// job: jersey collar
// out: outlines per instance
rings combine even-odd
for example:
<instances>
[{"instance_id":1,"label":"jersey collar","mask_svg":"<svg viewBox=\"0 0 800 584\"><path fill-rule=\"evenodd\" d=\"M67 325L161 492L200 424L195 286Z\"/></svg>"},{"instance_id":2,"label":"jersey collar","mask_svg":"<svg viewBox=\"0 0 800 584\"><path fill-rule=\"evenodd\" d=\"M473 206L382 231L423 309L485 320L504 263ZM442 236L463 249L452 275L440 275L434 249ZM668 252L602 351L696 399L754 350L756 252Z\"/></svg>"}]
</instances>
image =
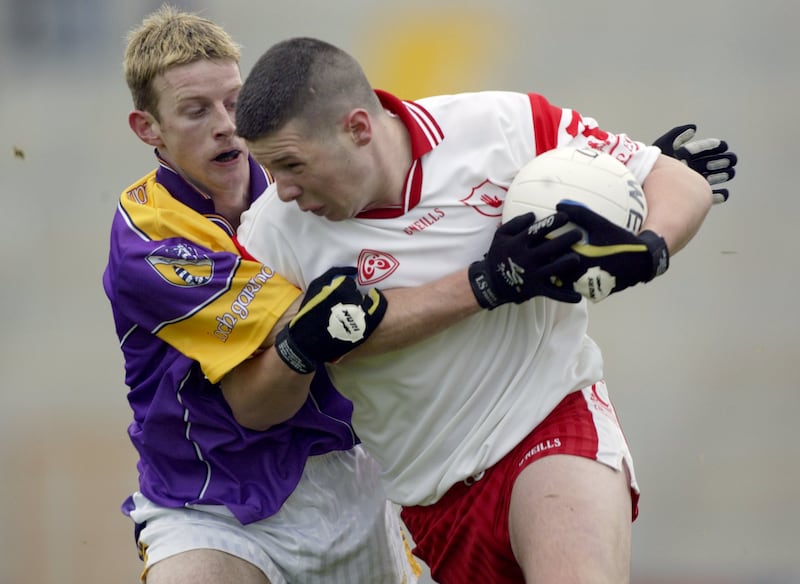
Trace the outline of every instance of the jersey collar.
<instances>
[{"instance_id":1,"label":"jersey collar","mask_svg":"<svg viewBox=\"0 0 800 584\"><path fill-rule=\"evenodd\" d=\"M399 118L404 124L409 133L411 144L412 163L406 176L402 205L375 209L360 213L357 217L374 219L399 217L411 210L419 203L421 197L422 183L422 167L421 158L432 150L443 141L444 135L440 127L432 115L417 102L402 100L387 92L380 90L374 90L385 110Z\"/></svg>"},{"instance_id":2,"label":"jersey collar","mask_svg":"<svg viewBox=\"0 0 800 584\"><path fill-rule=\"evenodd\" d=\"M154 152L160 166L156 169L156 181L164 187L172 197L204 216L227 231L232 236L235 230L222 216L216 213L214 202L211 196L198 189L183 178L160 154L156 148ZM250 178L249 191L251 204L265 191L271 180L266 171L248 154L248 160L250 172Z\"/></svg>"}]
</instances>

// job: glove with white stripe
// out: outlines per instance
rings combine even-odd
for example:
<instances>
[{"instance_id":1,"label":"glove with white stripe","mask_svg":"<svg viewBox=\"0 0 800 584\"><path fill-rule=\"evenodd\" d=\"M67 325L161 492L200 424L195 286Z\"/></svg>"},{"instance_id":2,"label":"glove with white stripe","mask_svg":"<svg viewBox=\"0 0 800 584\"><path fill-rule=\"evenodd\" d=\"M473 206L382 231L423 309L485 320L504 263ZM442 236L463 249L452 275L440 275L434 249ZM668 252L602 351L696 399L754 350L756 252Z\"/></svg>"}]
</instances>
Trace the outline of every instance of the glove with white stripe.
<instances>
[{"instance_id":1,"label":"glove with white stripe","mask_svg":"<svg viewBox=\"0 0 800 584\"><path fill-rule=\"evenodd\" d=\"M337 360L367 340L384 317L387 307L387 299L378 289L370 289L365 295L359 291L353 277L357 272L355 267L333 268L311 282L297 314L276 336L275 347L278 354L287 365L298 373L305 374L314 372L319 364Z\"/></svg>"},{"instance_id":2,"label":"glove with white stripe","mask_svg":"<svg viewBox=\"0 0 800 584\"><path fill-rule=\"evenodd\" d=\"M714 138L700 139L693 139L696 132L696 124L686 124L672 129L655 140L652 145L659 147L664 155L672 157L686 164L705 178L712 187L732 180L735 175L735 167L738 161L737 155L728 150L728 144L723 140ZM727 201L729 194L728 188L715 188L713 192L713 202L717 204Z\"/></svg>"},{"instance_id":3,"label":"glove with white stripe","mask_svg":"<svg viewBox=\"0 0 800 584\"><path fill-rule=\"evenodd\" d=\"M472 291L481 307L491 309L510 302L521 303L535 296L543 295L563 302L578 303L582 297L568 286L562 286L561 282L572 282L580 263L577 255L569 248L581 238L580 230L572 229L549 240L547 236L567 223L567 217L562 213L556 213L537 222L533 213L529 212L515 217L498 228L491 245L484 258L471 264L468 271Z\"/></svg>"},{"instance_id":4,"label":"glove with white stripe","mask_svg":"<svg viewBox=\"0 0 800 584\"><path fill-rule=\"evenodd\" d=\"M573 288L583 296L596 302L636 284L648 282L668 269L669 263L669 255L665 240L652 231L646 230L636 235L604 218L583 205L575 203L559 203L556 208L563 213L574 223L585 231L585 240L572 246L572 250L579 256L581 267L577 272L581 275L573 280Z\"/></svg>"}]
</instances>

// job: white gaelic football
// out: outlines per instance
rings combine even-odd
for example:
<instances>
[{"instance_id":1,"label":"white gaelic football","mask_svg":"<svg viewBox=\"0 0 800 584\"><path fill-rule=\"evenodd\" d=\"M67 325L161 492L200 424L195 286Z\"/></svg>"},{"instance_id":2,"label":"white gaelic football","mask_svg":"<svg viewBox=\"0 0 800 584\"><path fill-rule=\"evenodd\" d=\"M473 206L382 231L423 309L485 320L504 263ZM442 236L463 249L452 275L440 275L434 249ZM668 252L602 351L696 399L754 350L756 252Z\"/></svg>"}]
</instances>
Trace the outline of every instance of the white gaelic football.
<instances>
[{"instance_id":1,"label":"white gaelic football","mask_svg":"<svg viewBox=\"0 0 800 584\"><path fill-rule=\"evenodd\" d=\"M508 190L503 209L503 223L520 214L532 211L538 220L555 213L557 203L567 201L582 204L613 223L633 233L638 233L647 216L647 205L641 185L624 165L609 155L589 148L564 147L543 153L529 162L519 171ZM598 302L608 296L616 284L615 277L598 266L592 266L574 282L573 288L583 296L593 302ZM576 226L569 224L553 232L549 237L554 237ZM590 243L585 238L578 245Z\"/></svg>"},{"instance_id":2,"label":"white gaelic football","mask_svg":"<svg viewBox=\"0 0 800 584\"><path fill-rule=\"evenodd\" d=\"M553 214L558 203L567 201L582 204L610 221L635 233L639 232L647 215L647 205L641 186L626 166L609 155L589 148L564 147L548 151L534 158L519 171L508 190L503 208L503 222L521 214L531 211L540 219Z\"/></svg>"}]
</instances>

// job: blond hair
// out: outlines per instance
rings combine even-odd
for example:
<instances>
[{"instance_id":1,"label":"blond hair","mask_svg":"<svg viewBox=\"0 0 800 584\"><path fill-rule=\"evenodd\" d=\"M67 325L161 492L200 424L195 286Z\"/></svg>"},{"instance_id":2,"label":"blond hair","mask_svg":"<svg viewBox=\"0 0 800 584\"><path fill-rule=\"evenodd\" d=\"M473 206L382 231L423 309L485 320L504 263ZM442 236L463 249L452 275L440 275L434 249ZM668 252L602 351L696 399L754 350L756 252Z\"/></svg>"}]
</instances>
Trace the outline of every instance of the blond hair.
<instances>
[{"instance_id":1,"label":"blond hair","mask_svg":"<svg viewBox=\"0 0 800 584\"><path fill-rule=\"evenodd\" d=\"M140 25L129 33L123 63L124 75L136 109L146 111L157 117L158 96L153 88L153 79L173 67L201 60L229 59L238 63L240 59L240 48L225 30L213 22L192 13L182 12L166 4L145 18Z\"/></svg>"}]
</instances>

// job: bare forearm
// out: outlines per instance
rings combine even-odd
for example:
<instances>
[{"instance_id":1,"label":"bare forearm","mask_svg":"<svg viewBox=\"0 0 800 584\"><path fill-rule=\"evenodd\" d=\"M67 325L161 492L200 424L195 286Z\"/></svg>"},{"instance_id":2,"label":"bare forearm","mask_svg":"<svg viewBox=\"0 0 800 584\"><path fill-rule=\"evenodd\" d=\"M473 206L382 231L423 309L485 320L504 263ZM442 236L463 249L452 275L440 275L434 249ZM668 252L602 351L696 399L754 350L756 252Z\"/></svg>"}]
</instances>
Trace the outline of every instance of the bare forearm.
<instances>
[{"instance_id":1,"label":"bare forearm","mask_svg":"<svg viewBox=\"0 0 800 584\"><path fill-rule=\"evenodd\" d=\"M221 382L222 392L236 419L242 426L257 430L262 430L291 418L302 406L307 398L312 375L301 375L291 370L278 356L273 347L242 363L230 372Z\"/></svg>"},{"instance_id":2,"label":"bare forearm","mask_svg":"<svg viewBox=\"0 0 800 584\"><path fill-rule=\"evenodd\" d=\"M642 229L651 229L665 239L669 251L672 256L683 248L698 231L713 201L711 187L702 175L691 170L676 160L662 155L644 182L643 187L647 197L648 209L648 216Z\"/></svg>"},{"instance_id":3,"label":"bare forearm","mask_svg":"<svg viewBox=\"0 0 800 584\"><path fill-rule=\"evenodd\" d=\"M383 291L388 301L388 308L385 317L366 343L346 355L343 361L361 356L378 354L404 347L428 338L465 318L481 310L470 287L466 268L428 284L412 288L400 288Z\"/></svg>"}]
</instances>

